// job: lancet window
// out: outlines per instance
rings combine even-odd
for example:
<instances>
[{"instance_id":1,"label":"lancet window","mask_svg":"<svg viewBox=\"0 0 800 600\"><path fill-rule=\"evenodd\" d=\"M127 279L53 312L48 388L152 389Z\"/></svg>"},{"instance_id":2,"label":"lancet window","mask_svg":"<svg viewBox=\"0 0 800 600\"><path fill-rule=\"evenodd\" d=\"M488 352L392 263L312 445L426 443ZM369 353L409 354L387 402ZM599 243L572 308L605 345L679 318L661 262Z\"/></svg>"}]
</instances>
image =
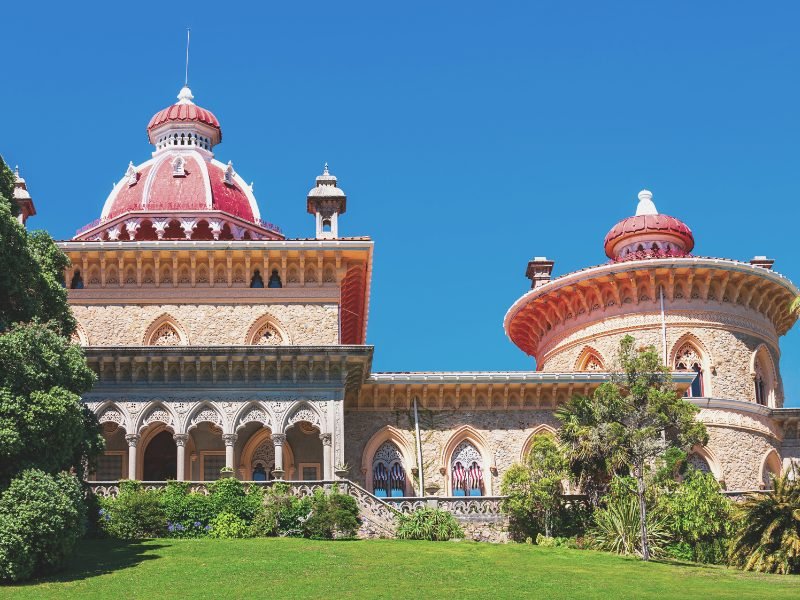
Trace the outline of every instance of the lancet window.
<instances>
[{"instance_id":1,"label":"lancet window","mask_svg":"<svg viewBox=\"0 0 800 600\"><path fill-rule=\"evenodd\" d=\"M173 326L168 323L164 323L155 331L151 338L151 345L160 346L174 346L182 344L180 336Z\"/></svg>"},{"instance_id":2,"label":"lancet window","mask_svg":"<svg viewBox=\"0 0 800 600\"><path fill-rule=\"evenodd\" d=\"M704 397L704 374L702 366L702 359L695 347L691 344L687 343L682 346L676 355L674 367L676 371L691 371L697 374L691 385L687 390L685 394L686 397Z\"/></svg>"},{"instance_id":3,"label":"lancet window","mask_svg":"<svg viewBox=\"0 0 800 600\"><path fill-rule=\"evenodd\" d=\"M405 495L406 474L403 465L402 456L397 446L392 441L387 441L380 446L373 457L373 494L378 497L401 497Z\"/></svg>"},{"instance_id":4,"label":"lancet window","mask_svg":"<svg viewBox=\"0 0 800 600\"><path fill-rule=\"evenodd\" d=\"M483 459L476 447L470 441L463 441L455 449L451 462L452 492L454 496L482 496L484 488L483 474L481 464Z\"/></svg>"}]
</instances>

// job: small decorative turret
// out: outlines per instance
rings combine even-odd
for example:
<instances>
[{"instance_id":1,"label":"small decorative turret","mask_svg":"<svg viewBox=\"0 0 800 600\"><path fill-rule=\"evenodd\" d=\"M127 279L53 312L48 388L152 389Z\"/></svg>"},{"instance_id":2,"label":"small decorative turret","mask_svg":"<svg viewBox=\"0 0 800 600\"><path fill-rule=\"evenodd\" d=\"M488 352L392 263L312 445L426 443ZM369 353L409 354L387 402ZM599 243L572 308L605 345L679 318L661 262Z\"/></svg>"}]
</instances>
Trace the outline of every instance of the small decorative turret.
<instances>
[{"instance_id":1,"label":"small decorative turret","mask_svg":"<svg viewBox=\"0 0 800 600\"><path fill-rule=\"evenodd\" d=\"M337 187L337 178L329 173L328 164L325 162L323 174L316 178L316 186L309 191L307 198L307 212L316 216L316 239L333 239L338 238L338 215L346 213L346 196L343 190Z\"/></svg>"},{"instance_id":2,"label":"small decorative turret","mask_svg":"<svg viewBox=\"0 0 800 600\"><path fill-rule=\"evenodd\" d=\"M28 218L36 214L36 212L33 201L27 189L26 181L19 175L19 167L17 166L14 173L15 177L14 195L14 199L20 211L17 218L21 224L25 225Z\"/></svg>"},{"instance_id":3,"label":"small decorative turret","mask_svg":"<svg viewBox=\"0 0 800 600\"><path fill-rule=\"evenodd\" d=\"M551 280L554 261L549 260L545 257L536 257L529 261L526 272L526 277L532 281L531 289L536 289L547 283Z\"/></svg>"}]
</instances>

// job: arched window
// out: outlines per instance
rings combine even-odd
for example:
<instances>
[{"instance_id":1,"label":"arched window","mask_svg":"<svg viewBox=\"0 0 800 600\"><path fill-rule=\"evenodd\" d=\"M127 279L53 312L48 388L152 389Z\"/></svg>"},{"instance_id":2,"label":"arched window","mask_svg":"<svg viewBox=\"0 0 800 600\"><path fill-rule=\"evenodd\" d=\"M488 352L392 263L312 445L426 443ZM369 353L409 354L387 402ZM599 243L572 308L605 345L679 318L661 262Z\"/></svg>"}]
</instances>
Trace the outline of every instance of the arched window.
<instances>
[{"instance_id":1,"label":"arched window","mask_svg":"<svg viewBox=\"0 0 800 600\"><path fill-rule=\"evenodd\" d=\"M754 359L752 365L752 373L754 384L754 394L756 403L765 406L774 406L774 392L775 384L774 369L771 357L766 347L763 344L755 353Z\"/></svg>"},{"instance_id":2,"label":"arched window","mask_svg":"<svg viewBox=\"0 0 800 600\"><path fill-rule=\"evenodd\" d=\"M259 269L255 269L255 270L251 279L250 286L252 288L264 288L264 283L260 273Z\"/></svg>"},{"instance_id":3,"label":"arched window","mask_svg":"<svg viewBox=\"0 0 800 600\"><path fill-rule=\"evenodd\" d=\"M465 440L458 445L453 453L451 464L452 492L454 496L482 496L484 487L482 467L481 468L482 458L476 447L469 441Z\"/></svg>"},{"instance_id":4,"label":"arched window","mask_svg":"<svg viewBox=\"0 0 800 600\"><path fill-rule=\"evenodd\" d=\"M391 440L382 444L375 453L373 460L373 494L378 497L401 497L405 495L406 475L402 462L402 456L397 446Z\"/></svg>"},{"instance_id":5,"label":"arched window","mask_svg":"<svg viewBox=\"0 0 800 600\"><path fill-rule=\"evenodd\" d=\"M687 390L685 394L686 397L704 397L704 374L702 366L702 360L696 348L691 343L685 343L676 354L675 359L675 371L692 371L697 374L691 385Z\"/></svg>"},{"instance_id":6,"label":"arched window","mask_svg":"<svg viewBox=\"0 0 800 600\"><path fill-rule=\"evenodd\" d=\"M71 289L84 289L84 283L81 274L80 270L76 270L72 278L70 286Z\"/></svg>"},{"instance_id":7,"label":"arched window","mask_svg":"<svg viewBox=\"0 0 800 600\"><path fill-rule=\"evenodd\" d=\"M268 282L268 288L282 288L282 282L279 274L277 269L273 269Z\"/></svg>"},{"instance_id":8,"label":"arched window","mask_svg":"<svg viewBox=\"0 0 800 600\"><path fill-rule=\"evenodd\" d=\"M167 323L164 323L156 330L151 338L151 345L162 346L171 346L180 345L181 341L178 333L173 326Z\"/></svg>"}]
</instances>

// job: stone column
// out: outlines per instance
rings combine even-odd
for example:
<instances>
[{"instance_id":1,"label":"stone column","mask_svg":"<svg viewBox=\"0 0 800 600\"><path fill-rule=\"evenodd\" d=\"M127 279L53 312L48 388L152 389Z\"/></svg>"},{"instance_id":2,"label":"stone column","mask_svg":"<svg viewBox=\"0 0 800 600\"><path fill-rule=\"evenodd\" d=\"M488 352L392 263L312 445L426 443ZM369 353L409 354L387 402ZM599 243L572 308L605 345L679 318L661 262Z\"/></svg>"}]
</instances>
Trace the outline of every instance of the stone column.
<instances>
[{"instance_id":1,"label":"stone column","mask_svg":"<svg viewBox=\"0 0 800 600\"><path fill-rule=\"evenodd\" d=\"M271 435L274 446L275 460L275 468L272 473L275 479L283 479L285 474L283 462L283 445L286 440L286 434L276 433Z\"/></svg>"},{"instance_id":2,"label":"stone column","mask_svg":"<svg viewBox=\"0 0 800 600\"><path fill-rule=\"evenodd\" d=\"M323 457L323 479L328 480L334 479L331 467L332 433L321 433L319 437L322 443Z\"/></svg>"},{"instance_id":3,"label":"stone column","mask_svg":"<svg viewBox=\"0 0 800 600\"><path fill-rule=\"evenodd\" d=\"M225 444L226 456L226 468L233 469L234 465L234 445L236 441L238 436L235 434L224 434L222 437Z\"/></svg>"},{"instance_id":4,"label":"stone column","mask_svg":"<svg viewBox=\"0 0 800 600\"><path fill-rule=\"evenodd\" d=\"M188 434L174 434L173 437L176 444L177 454L177 460L176 477L177 481L185 481L185 445L188 440L189 436Z\"/></svg>"},{"instance_id":5,"label":"stone column","mask_svg":"<svg viewBox=\"0 0 800 600\"><path fill-rule=\"evenodd\" d=\"M137 464L137 446L140 436L136 434L127 434L125 438L128 444L129 451L128 452L128 480L136 480Z\"/></svg>"}]
</instances>

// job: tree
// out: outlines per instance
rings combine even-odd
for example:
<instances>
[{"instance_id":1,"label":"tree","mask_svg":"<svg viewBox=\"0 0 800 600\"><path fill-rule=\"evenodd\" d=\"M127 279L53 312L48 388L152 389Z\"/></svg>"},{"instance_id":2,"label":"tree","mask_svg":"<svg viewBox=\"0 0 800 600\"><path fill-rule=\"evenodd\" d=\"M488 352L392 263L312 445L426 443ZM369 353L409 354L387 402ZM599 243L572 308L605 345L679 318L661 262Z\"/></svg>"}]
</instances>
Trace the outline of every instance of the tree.
<instances>
[{"instance_id":1,"label":"tree","mask_svg":"<svg viewBox=\"0 0 800 600\"><path fill-rule=\"evenodd\" d=\"M740 525L729 547L729 557L731 564L748 570L786 574L800 573L800 485L787 474L774 478L772 493L751 493L737 508L737 517L735 521Z\"/></svg>"},{"instance_id":2,"label":"tree","mask_svg":"<svg viewBox=\"0 0 800 600\"><path fill-rule=\"evenodd\" d=\"M562 482L568 475L568 466L565 456L552 435L540 435L535 437L530 451L524 464L515 464L504 473L501 488L502 494L507 497L503 500L503 508L515 522L517 528L527 529L524 524L530 522L540 531L544 531L545 537L552 537L555 519L562 504L563 488Z\"/></svg>"},{"instance_id":3,"label":"tree","mask_svg":"<svg viewBox=\"0 0 800 600\"><path fill-rule=\"evenodd\" d=\"M568 450L571 466L579 468L587 462L604 463L611 473L618 473L626 467L636 479L643 561L650 559L647 539L647 518L645 469L670 446L676 446L687 450L696 444L707 442L707 436L704 425L695 420L696 408L676 393L668 368L662 365L657 351L652 347L634 349L634 337L626 336L621 340L618 355L618 369L609 380L600 385L591 398L577 396L558 409L555 414L562 424L559 437Z\"/></svg>"}]
</instances>

